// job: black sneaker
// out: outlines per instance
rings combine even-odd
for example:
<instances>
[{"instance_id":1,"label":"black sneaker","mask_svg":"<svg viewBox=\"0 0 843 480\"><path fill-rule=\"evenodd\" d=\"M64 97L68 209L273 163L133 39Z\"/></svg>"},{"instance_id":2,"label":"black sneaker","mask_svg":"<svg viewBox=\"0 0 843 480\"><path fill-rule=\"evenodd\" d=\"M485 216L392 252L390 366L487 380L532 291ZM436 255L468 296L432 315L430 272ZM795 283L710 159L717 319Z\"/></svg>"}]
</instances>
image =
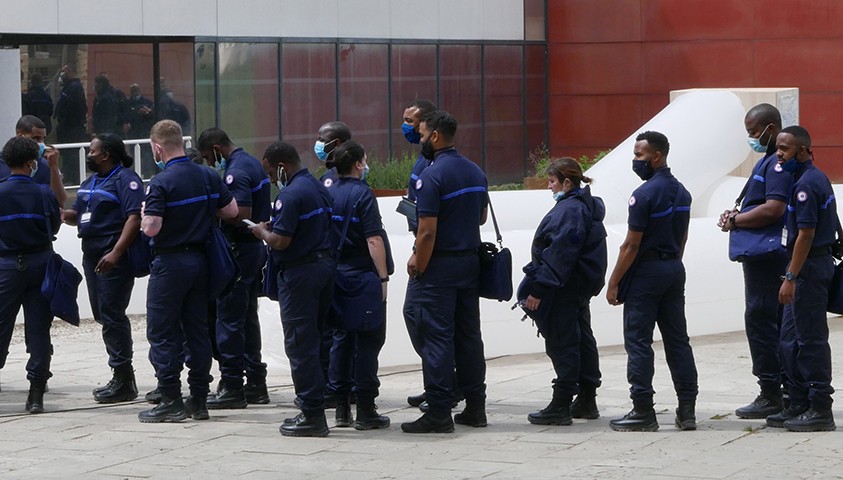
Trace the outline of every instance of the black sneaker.
<instances>
[{"instance_id":1,"label":"black sneaker","mask_svg":"<svg viewBox=\"0 0 843 480\"><path fill-rule=\"evenodd\" d=\"M182 398L170 399L162 396L161 401L157 406L149 410L138 413L139 422L145 423L179 422L188 417Z\"/></svg>"},{"instance_id":2,"label":"black sneaker","mask_svg":"<svg viewBox=\"0 0 843 480\"><path fill-rule=\"evenodd\" d=\"M255 383L248 382L244 387L246 398L248 404L266 404L270 403L270 399L267 388L267 384L265 382Z\"/></svg>"},{"instance_id":3,"label":"black sneaker","mask_svg":"<svg viewBox=\"0 0 843 480\"><path fill-rule=\"evenodd\" d=\"M800 416L786 420L783 425L788 431L803 432L828 431L834 431L836 427L831 409L818 410L814 408L810 408Z\"/></svg>"},{"instance_id":4,"label":"black sneaker","mask_svg":"<svg viewBox=\"0 0 843 480\"><path fill-rule=\"evenodd\" d=\"M809 409L809 405L805 404L801 404L791 403L788 408L777 413L769 416L766 419L766 425L775 428L783 428L785 427L784 423L788 420L799 417Z\"/></svg>"},{"instance_id":5,"label":"black sneaker","mask_svg":"<svg viewBox=\"0 0 843 480\"><path fill-rule=\"evenodd\" d=\"M596 399L594 394L580 393L571 404L570 409L571 416L574 418L583 419L598 419L600 416L599 410L596 403Z\"/></svg>"},{"instance_id":6,"label":"black sneaker","mask_svg":"<svg viewBox=\"0 0 843 480\"><path fill-rule=\"evenodd\" d=\"M344 428L352 426L354 421L348 399L339 401L336 407L335 416L335 426Z\"/></svg>"},{"instance_id":7,"label":"black sneaker","mask_svg":"<svg viewBox=\"0 0 843 480\"><path fill-rule=\"evenodd\" d=\"M654 409L651 406L649 409L641 408L634 408L627 414L624 417L610 420L609 424L612 430L622 432L652 432L657 431L659 427Z\"/></svg>"},{"instance_id":8,"label":"black sneaker","mask_svg":"<svg viewBox=\"0 0 843 480\"><path fill-rule=\"evenodd\" d=\"M539 411L528 414L528 422L535 425L553 425L568 426L573 424L570 398L568 402L562 401L553 401L546 407Z\"/></svg>"},{"instance_id":9,"label":"black sneaker","mask_svg":"<svg viewBox=\"0 0 843 480\"><path fill-rule=\"evenodd\" d=\"M425 393L424 392L418 395L416 395L408 396L407 401L408 404L413 407L419 407L426 399Z\"/></svg>"},{"instance_id":10,"label":"black sneaker","mask_svg":"<svg viewBox=\"0 0 843 480\"><path fill-rule=\"evenodd\" d=\"M406 433L416 434L429 433L450 433L454 432L454 423L450 413L439 416L429 411L413 422L402 423L401 427L402 431Z\"/></svg>"},{"instance_id":11,"label":"black sneaker","mask_svg":"<svg viewBox=\"0 0 843 480\"><path fill-rule=\"evenodd\" d=\"M737 417L744 419L763 419L780 412L783 410L781 395L776 398L770 398L762 393L754 401L747 405L734 410Z\"/></svg>"},{"instance_id":12,"label":"black sneaker","mask_svg":"<svg viewBox=\"0 0 843 480\"><path fill-rule=\"evenodd\" d=\"M285 436L302 437L323 437L328 436L329 432L325 415L323 411L323 413L309 417L303 414L296 417L294 423L284 423L279 428L280 433Z\"/></svg>"},{"instance_id":13,"label":"black sneaker","mask_svg":"<svg viewBox=\"0 0 843 480\"><path fill-rule=\"evenodd\" d=\"M191 395L184 400L186 414L195 420L209 420L209 414L206 400L203 398L195 397Z\"/></svg>"},{"instance_id":14,"label":"black sneaker","mask_svg":"<svg viewBox=\"0 0 843 480\"><path fill-rule=\"evenodd\" d=\"M480 405L478 406L468 406L460 413L454 415L453 419L454 423L478 428L487 426L487 418L485 410L485 405Z\"/></svg>"},{"instance_id":15,"label":"black sneaker","mask_svg":"<svg viewBox=\"0 0 843 480\"><path fill-rule=\"evenodd\" d=\"M207 409L241 409L246 408L248 404L245 393L244 388L230 389L224 385L219 388L217 393L213 395L209 395L207 399Z\"/></svg>"}]
</instances>

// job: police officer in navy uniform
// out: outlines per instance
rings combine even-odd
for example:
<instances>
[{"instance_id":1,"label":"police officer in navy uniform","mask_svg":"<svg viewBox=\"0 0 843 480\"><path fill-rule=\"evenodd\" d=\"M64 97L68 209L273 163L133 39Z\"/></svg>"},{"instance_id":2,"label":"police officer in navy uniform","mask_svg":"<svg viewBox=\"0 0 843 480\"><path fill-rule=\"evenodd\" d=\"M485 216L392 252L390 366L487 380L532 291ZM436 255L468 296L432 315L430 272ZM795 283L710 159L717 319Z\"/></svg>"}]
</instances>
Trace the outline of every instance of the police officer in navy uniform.
<instances>
[{"instance_id":1,"label":"police officer in navy uniform","mask_svg":"<svg viewBox=\"0 0 843 480\"><path fill-rule=\"evenodd\" d=\"M742 260L745 284L745 326L752 362L752 372L757 377L761 392L753 402L735 410L736 415L741 418L758 419L780 412L783 408L782 371L779 350L779 337L782 308L778 301L778 291L781 284L780 277L785 271L787 257L783 254ZM792 175L782 170L777 161L776 152L776 137L781 129L781 116L779 110L769 104L759 104L748 111L744 121L750 146L754 151L765 155L756 163L747 185L741 208L723 212L718 223L723 231L755 229L764 228L774 224L782 225L792 182Z\"/></svg>"},{"instance_id":2,"label":"police officer in navy uniform","mask_svg":"<svg viewBox=\"0 0 843 480\"><path fill-rule=\"evenodd\" d=\"M30 387L25 408L30 413L40 413L44 411L43 397L47 381L51 376L50 367L52 352L50 332L53 316L50 306L41 293L41 286L45 276L47 262L53 254L54 235L60 227L60 209L53 193L47 188L34 182L32 178L38 171L38 145L30 139L18 136L8 140L3 149L3 157L12 174L0 182L0 369L5 363L17 315L22 305L24 310L24 325L27 350L29 357L26 367Z\"/></svg>"},{"instance_id":3,"label":"police officer in navy uniform","mask_svg":"<svg viewBox=\"0 0 843 480\"><path fill-rule=\"evenodd\" d=\"M607 265L606 231L602 221L605 216L605 207L601 198L592 196L589 185L592 180L583 174L580 164L571 157L554 160L547 170L549 185L556 203L542 220L534 236L531 249L531 262L523 268L526 276L522 285L527 295L524 301L524 308L542 315L533 317L540 332L545 339L545 350L553 365L556 377L553 381L553 398L546 408L528 415L528 421L533 424L546 425L572 425L572 417L594 419L599 417L595 396L601 381L598 350L591 326L590 301L603 288ZM577 402L571 403L576 394Z\"/></svg>"},{"instance_id":4,"label":"police officer in navy uniform","mask_svg":"<svg viewBox=\"0 0 843 480\"><path fill-rule=\"evenodd\" d=\"M321 177L320 180L326 188L330 188L334 182L339 178L333 163L333 151L342 143L351 139L352 135L351 131L345 123L340 121L324 123L319 129L317 139L314 144L314 152L320 162L324 162L327 170Z\"/></svg>"},{"instance_id":5,"label":"police officer in navy uniform","mask_svg":"<svg viewBox=\"0 0 843 480\"><path fill-rule=\"evenodd\" d=\"M624 304L624 344L628 355L627 374L634 408L624 417L610 421L610 427L617 431L655 431L659 427L653 405L654 356L652 346L654 326L658 326L663 339L666 358L678 399L675 422L676 427L682 430L696 430L695 403L698 392L698 376L687 332L684 289L686 277L682 260L690 219L691 195L672 174L667 164L669 145L667 137L660 132L648 131L637 135L634 147L633 171L646 182L635 190L629 200L628 232L621 246L617 263L608 281L607 300L612 305ZM627 286L619 297L621 278Z\"/></svg>"},{"instance_id":6,"label":"police officer in navy uniform","mask_svg":"<svg viewBox=\"0 0 843 480\"><path fill-rule=\"evenodd\" d=\"M284 421L279 430L284 436L327 436L329 432L324 411L325 379L321 361L323 333L333 295L335 265L330 248L330 231L332 199L327 189L302 166L299 155L292 145L277 141L268 147L262 160L264 169L280 190L273 206L273 220L251 228L255 236L265 241L271 249L271 260L278 269L277 284L286 353L289 359L294 387L302 410L300 414Z\"/></svg>"},{"instance_id":7,"label":"police officer in navy uniform","mask_svg":"<svg viewBox=\"0 0 843 480\"><path fill-rule=\"evenodd\" d=\"M383 237L385 234L377 201L365 181L369 168L365 151L362 145L353 141L346 141L334 150L333 157L339 178L329 190L334 200L332 223L332 249L340 251L337 260L337 269L347 277L358 278L363 275L377 275L381 283L381 291L375 293L380 296L372 301L383 301L384 305L377 326L362 331L350 331L342 329L343 321L335 315L330 316L336 326L331 350L327 393L337 398L336 415L336 427L354 426L358 430L386 428L390 425L390 418L377 413L375 401L379 393L378 356L385 342L386 328L386 302L389 277L387 266L387 253ZM350 409L349 397L352 392L356 395L357 409L356 423ZM341 250L340 244L345 224L347 228Z\"/></svg>"},{"instance_id":8,"label":"police officer in navy uniform","mask_svg":"<svg viewBox=\"0 0 843 480\"><path fill-rule=\"evenodd\" d=\"M32 115L24 115L17 121L14 134L31 139L38 144L38 169L32 178L36 183L49 186L60 205L64 205L67 196L62 181L62 175L58 166L59 151L45 144L47 130L44 123L39 118ZM0 154L0 179L6 178L12 173Z\"/></svg>"},{"instance_id":9,"label":"police officer in navy uniform","mask_svg":"<svg viewBox=\"0 0 843 480\"><path fill-rule=\"evenodd\" d=\"M790 401L787 409L766 418L767 425L802 432L835 430L835 423L831 408L833 389L831 385L832 367L827 318L828 292L834 269L831 250L839 223L834 192L827 176L814 165L810 134L803 127L791 126L781 130L776 140L778 162L783 170L793 174L795 182L788 202L785 228L782 240L787 248L789 260L779 291L779 300L784 306L781 330L781 348Z\"/></svg>"},{"instance_id":10,"label":"police officer in navy uniform","mask_svg":"<svg viewBox=\"0 0 843 480\"><path fill-rule=\"evenodd\" d=\"M415 249L407 264L411 284L406 300L413 308L412 329L420 335L426 398L430 409L416 421L402 424L402 431L409 433L453 433L455 422L475 427L486 427L485 398L485 359L480 327L479 302L479 258L476 250L481 245L479 227L485 222L487 201L487 179L478 166L458 153L453 144L458 122L448 112L436 111L425 116L420 123L422 154L432 162L421 174L415 185L419 223ZM455 385L466 395L466 409L452 420L451 411Z\"/></svg>"},{"instance_id":11,"label":"police officer in navy uniform","mask_svg":"<svg viewBox=\"0 0 843 480\"><path fill-rule=\"evenodd\" d=\"M220 178L207 168L194 164L185 154L181 127L174 120L161 120L151 129L151 145L156 164L164 170L152 178L147 188L141 225L145 234L152 238L153 258L147 293L147 335L150 345L150 359L155 369L161 401L155 408L139 413L139 421L152 423L181 421L188 416L198 420L207 419L206 399L210 384L211 350L207 319L208 285L208 262L205 249L215 217L233 218L238 215L237 204ZM185 363L189 367L188 380L190 394L185 405L181 397L180 373Z\"/></svg>"},{"instance_id":12,"label":"police officer in navy uniform","mask_svg":"<svg viewBox=\"0 0 843 480\"><path fill-rule=\"evenodd\" d=\"M127 250L139 235L141 204L144 198L143 182L132 168L133 160L127 153L123 142L117 135L105 133L92 139L86 162L87 168L95 173L80 185L73 208L63 211L63 221L70 225L77 225L82 242L83 264L89 298L95 320L102 325L102 334L108 356L108 364L113 370L113 377L105 386L94 389L93 395L98 403L113 403L134 400L138 395L133 366L133 346L130 321L126 314L134 283L134 276L128 263Z\"/></svg>"},{"instance_id":13,"label":"police officer in navy uniform","mask_svg":"<svg viewBox=\"0 0 843 480\"><path fill-rule=\"evenodd\" d=\"M267 222L270 217L270 181L259 160L233 144L226 132L217 128L209 128L201 133L197 142L198 149L208 164L222 172L222 179L237 202L239 211L238 216L222 224L222 228L234 251L242 275L229 293L217 301L216 309L217 313L214 342L220 357L221 383L218 392L209 398L207 403L208 409L245 408L248 403L259 404L269 403L266 381L267 369L261 358L261 336L258 312L258 295L263 267L266 261L266 249L241 220L248 219L255 223ZM247 380L244 387L244 373Z\"/></svg>"}]
</instances>

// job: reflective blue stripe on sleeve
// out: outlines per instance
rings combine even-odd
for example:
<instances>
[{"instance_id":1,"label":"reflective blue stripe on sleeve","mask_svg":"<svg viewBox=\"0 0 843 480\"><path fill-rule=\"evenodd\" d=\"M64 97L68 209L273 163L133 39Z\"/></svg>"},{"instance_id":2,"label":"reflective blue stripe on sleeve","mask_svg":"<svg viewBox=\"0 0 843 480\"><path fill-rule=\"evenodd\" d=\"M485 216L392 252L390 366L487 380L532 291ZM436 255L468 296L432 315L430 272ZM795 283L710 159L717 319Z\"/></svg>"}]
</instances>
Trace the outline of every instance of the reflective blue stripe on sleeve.
<instances>
[{"instance_id":1,"label":"reflective blue stripe on sleeve","mask_svg":"<svg viewBox=\"0 0 843 480\"><path fill-rule=\"evenodd\" d=\"M42 220L46 217L42 214L24 213L26 214L14 214L0 217L0 221L8 221L20 219L33 219Z\"/></svg>"},{"instance_id":2,"label":"reflective blue stripe on sleeve","mask_svg":"<svg viewBox=\"0 0 843 480\"><path fill-rule=\"evenodd\" d=\"M753 175L753 179L758 181L765 184L766 180L763 176L757 175Z\"/></svg>"},{"instance_id":3,"label":"reflective blue stripe on sleeve","mask_svg":"<svg viewBox=\"0 0 843 480\"><path fill-rule=\"evenodd\" d=\"M300 216L298 220L305 220L317 215L327 212L325 208L320 208L306 214ZM330 209L328 211L330 214Z\"/></svg>"},{"instance_id":4,"label":"reflective blue stripe on sleeve","mask_svg":"<svg viewBox=\"0 0 843 480\"><path fill-rule=\"evenodd\" d=\"M263 179L257 186L251 189L251 193L255 193L261 190L263 186L269 184L271 180L267 179Z\"/></svg>"},{"instance_id":5,"label":"reflective blue stripe on sleeve","mask_svg":"<svg viewBox=\"0 0 843 480\"><path fill-rule=\"evenodd\" d=\"M462 189L456 191L442 196L439 198L442 200L446 200L451 199L464 194L471 193L486 193L486 187L482 186L477 186L475 187L469 187Z\"/></svg>"},{"instance_id":6,"label":"reflective blue stripe on sleeve","mask_svg":"<svg viewBox=\"0 0 843 480\"><path fill-rule=\"evenodd\" d=\"M181 206L185 205L199 202L208 200L206 195L201 195L203 196L199 196L177 201L165 203L167 207L172 207ZM218 199L220 195L218 194L212 194L209 196L213 199Z\"/></svg>"}]
</instances>

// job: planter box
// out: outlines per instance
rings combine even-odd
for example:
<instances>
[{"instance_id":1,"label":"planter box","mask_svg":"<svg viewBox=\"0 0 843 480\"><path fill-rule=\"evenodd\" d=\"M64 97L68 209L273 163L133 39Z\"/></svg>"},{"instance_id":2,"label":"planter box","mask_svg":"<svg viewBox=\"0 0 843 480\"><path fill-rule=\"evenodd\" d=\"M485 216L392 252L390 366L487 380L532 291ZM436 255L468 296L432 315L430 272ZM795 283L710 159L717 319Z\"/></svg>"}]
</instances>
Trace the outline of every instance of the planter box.
<instances>
[{"instance_id":1,"label":"planter box","mask_svg":"<svg viewBox=\"0 0 843 480\"><path fill-rule=\"evenodd\" d=\"M539 190L548 188L548 178L532 177L524 177L524 183L525 189L532 190Z\"/></svg>"},{"instance_id":2,"label":"planter box","mask_svg":"<svg viewBox=\"0 0 843 480\"><path fill-rule=\"evenodd\" d=\"M372 191L376 197L383 197L402 196L406 194L406 189L372 189Z\"/></svg>"}]
</instances>

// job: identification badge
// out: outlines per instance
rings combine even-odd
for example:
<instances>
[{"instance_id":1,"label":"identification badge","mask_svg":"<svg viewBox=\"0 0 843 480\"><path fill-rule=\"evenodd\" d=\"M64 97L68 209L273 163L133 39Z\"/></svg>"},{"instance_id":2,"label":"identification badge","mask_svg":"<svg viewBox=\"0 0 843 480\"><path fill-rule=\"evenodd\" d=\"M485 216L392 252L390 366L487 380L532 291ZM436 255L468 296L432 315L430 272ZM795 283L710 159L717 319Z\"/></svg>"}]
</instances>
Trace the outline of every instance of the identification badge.
<instances>
[{"instance_id":1,"label":"identification badge","mask_svg":"<svg viewBox=\"0 0 843 480\"><path fill-rule=\"evenodd\" d=\"M783 228L782 232L781 243L782 246L787 247L788 237L788 233L787 228Z\"/></svg>"},{"instance_id":2,"label":"identification badge","mask_svg":"<svg viewBox=\"0 0 843 480\"><path fill-rule=\"evenodd\" d=\"M85 212L81 215L80 219L80 223L82 224L89 223L91 218L91 212Z\"/></svg>"}]
</instances>

